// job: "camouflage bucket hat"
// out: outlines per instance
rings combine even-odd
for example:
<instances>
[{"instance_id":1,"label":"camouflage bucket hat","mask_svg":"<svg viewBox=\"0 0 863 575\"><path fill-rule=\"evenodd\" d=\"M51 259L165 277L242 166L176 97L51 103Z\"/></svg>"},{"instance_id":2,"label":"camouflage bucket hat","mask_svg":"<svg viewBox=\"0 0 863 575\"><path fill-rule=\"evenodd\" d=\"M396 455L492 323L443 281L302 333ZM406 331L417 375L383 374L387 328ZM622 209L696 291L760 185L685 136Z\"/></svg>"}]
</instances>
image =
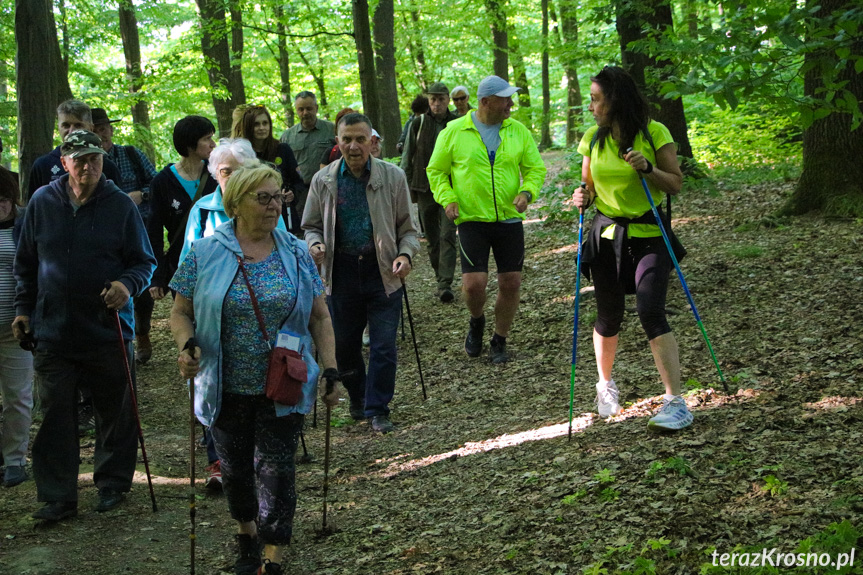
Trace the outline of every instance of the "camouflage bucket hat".
<instances>
[{"instance_id":1,"label":"camouflage bucket hat","mask_svg":"<svg viewBox=\"0 0 863 575\"><path fill-rule=\"evenodd\" d=\"M75 130L68 134L60 148L61 155L76 158L84 155L93 154L106 154L101 145L101 138L97 135L89 131L83 130Z\"/></svg>"}]
</instances>

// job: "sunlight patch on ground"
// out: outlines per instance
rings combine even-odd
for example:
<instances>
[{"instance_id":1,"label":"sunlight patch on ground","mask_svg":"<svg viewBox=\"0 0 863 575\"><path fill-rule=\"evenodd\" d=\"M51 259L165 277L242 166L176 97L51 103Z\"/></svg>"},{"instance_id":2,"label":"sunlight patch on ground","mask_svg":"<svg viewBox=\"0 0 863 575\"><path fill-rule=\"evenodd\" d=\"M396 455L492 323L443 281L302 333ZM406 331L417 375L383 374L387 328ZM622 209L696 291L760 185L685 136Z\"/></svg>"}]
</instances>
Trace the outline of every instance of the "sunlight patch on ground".
<instances>
[{"instance_id":1,"label":"sunlight patch on ground","mask_svg":"<svg viewBox=\"0 0 863 575\"><path fill-rule=\"evenodd\" d=\"M825 397L816 402L803 403L803 408L821 411L846 411L849 407L857 404L863 402L863 398L857 397L829 396L831 397ZM803 417L811 417L816 414L808 414Z\"/></svg>"},{"instance_id":2,"label":"sunlight patch on ground","mask_svg":"<svg viewBox=\"0 0 863 575\"><path fill-rule=\"evenodd\" d=\"M403 472L408 472L434 464L444 460L467 456L513 446L532 441L544 440L567 435L569 428L568 423L563 423L512 434L506 434L487 440L476 442L467 442L461 448L444 453L434 455L401 463L393 463L379 473L385 477L391 477ZM572 426L573 432L581 432L592 424L596 416L592 413L586 413L572 420Z\"/></svg>"},{"instance_id":3,"label":"sunlight patch on ground","mask_svg":"<svg viewBox=\"0 0 863 575\"><path fill-rule=\"evenodd\" d=\"M154 486L172 486L174 487L189 486L189 477L167 477L152 475L152 482ZM147 477L145 472L136 470L133 479L133 485L142 485L146 491L148 488L148 484ZM202 468L201 470L196 470L196 485L203 486L210 472L204 472ZM81 473L78 477L79 483L83 482L84 485L93 485L93 473ZM157 501L159 496L157 492Z\"/></svg>"}]
</instances>

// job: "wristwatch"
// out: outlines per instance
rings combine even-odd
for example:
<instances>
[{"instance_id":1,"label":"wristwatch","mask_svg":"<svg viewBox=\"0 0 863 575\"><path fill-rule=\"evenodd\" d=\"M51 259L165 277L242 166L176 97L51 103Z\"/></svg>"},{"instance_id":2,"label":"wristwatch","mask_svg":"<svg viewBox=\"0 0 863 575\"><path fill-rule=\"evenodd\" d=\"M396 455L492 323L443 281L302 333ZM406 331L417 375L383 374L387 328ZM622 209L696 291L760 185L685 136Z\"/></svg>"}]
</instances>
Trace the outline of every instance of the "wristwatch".
<instances>
[{"instance_id":1,"label":"wristwatch","mask_svg":"<svg viewBox=\"0 0 863 575\"><path fill-rule=\"evenodd\" d=\"M150 192L148 191L143 191L142 194L142 201L149 201L150 197Z\"/></svg>"},{"instance_id":2,"label":"wristwatch","mask_svg":"<svg viewBox=\"0 0 863 575\"><path fill-rule=\"evenodd\" d=\"M532 192L525 190L523 190L519 192L519 193L528 195L527 196L527 202L530 203L531 203L533 199L533 195Z\"/></svg>"}]
</instances>

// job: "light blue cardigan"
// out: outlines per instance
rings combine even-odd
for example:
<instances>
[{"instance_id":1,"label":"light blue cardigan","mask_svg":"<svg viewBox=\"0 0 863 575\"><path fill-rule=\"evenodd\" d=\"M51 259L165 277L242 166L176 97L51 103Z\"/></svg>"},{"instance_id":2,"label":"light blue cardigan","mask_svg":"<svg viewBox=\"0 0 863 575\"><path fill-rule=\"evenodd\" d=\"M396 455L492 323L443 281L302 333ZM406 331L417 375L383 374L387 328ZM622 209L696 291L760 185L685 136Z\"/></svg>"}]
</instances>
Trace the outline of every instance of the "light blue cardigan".
<instances>
[{"instance_id":1,"label":"light blue cardigan","mask_svg":"<svg viewBox=\"0 0 863 575\"><path fill-rule=\"evenodd\" d=\"M204 425L211 426L219 415L222 397L222 360L221 337L222 305L229 288L239 270L236 255L242 256L242 251L234 233L233 223L230 221L217 227L213 235L196 241L197 282L193 302L196 325L196 337L202 352L200 370L195 379L195 414ZM308 378L303 387L303 397L295 407L276 404L277 417L295 413L308 414L315 400L319 370L311 351L312 343L309 322L314 299L313 283L302 265L298 266L298 258L310 258L307 245L284 230L275 229L273 233L277 249L290 281L297 287L297 303L285 325L293 332L302 337L305 362L308 368ZM275 341L275 334L270 334L271 340Z\"/></svg>"}]
</instances>

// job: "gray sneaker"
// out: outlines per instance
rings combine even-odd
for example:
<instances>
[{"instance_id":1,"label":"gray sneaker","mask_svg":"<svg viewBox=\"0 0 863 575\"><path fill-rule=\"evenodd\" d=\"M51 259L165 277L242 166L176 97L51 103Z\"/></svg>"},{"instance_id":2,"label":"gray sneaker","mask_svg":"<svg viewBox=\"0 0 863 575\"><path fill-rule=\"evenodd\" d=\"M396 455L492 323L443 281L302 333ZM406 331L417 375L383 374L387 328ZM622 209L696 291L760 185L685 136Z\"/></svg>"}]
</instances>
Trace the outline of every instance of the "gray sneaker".
<instances>
[{"instance_id":1,"label":"gray sneaker","mask_svg":"<svg viewBox=\"0 0 863 575\"><path fill-rule=\"evenodd\" d=\"M394 431L394 426L390 419L388 415L377 415L372 417L371 424L372 429L377 432L384 434Z\"/></svg>"},{"instance_id":2,"label":"gray sneaker","mask_svg":"<svg viewBox=\"0 0 863 575\"><path fill-rule=\"evenodd\" d=\"M6 466L4 476L3 483L4 487L9 488L19 485L28 479L28 475L25 470L24 466Z\"/></svg>"},{"instance_id":3,"label":"gray sneaker","mask_svg":"<svg viewBox=\"0 0 863 575\"><path fill-rule=\"evenodd\" d=\"M596 385L596 401L598 412L601 417L608 417L616 415L622 410L619 404L619 391L612 379L609 383L598 382Z\"/></svg>"},{"instance_id":4,"label":"gray sneaker","mask_svg":"<svg viewBox=\"0 0 863 575\"><path fill-rule=\"evenodd\" d=\"M676 396L671 400L664 399L663 404L658 413L648 421L648 428L658 430L668 430L675 431L689 426L693 421L693 416L682 397Z\"/></svg>"}]
</instances>

